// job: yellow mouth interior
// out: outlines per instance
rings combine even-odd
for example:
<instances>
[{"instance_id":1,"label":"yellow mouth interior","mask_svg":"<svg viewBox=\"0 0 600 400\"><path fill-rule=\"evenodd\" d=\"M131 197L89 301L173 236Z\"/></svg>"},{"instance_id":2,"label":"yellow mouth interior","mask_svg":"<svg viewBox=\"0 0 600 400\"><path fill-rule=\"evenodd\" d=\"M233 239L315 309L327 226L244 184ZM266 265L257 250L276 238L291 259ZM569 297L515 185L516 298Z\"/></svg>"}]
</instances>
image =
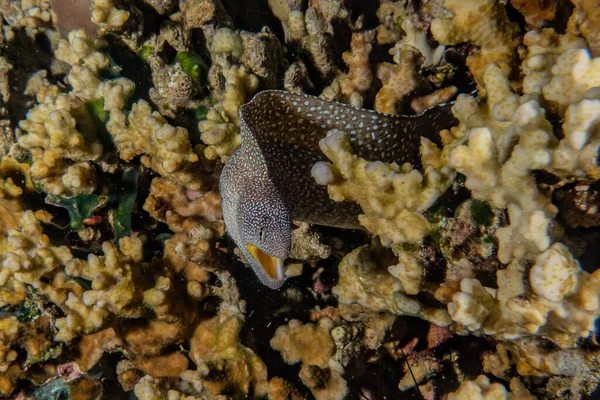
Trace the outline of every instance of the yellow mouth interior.
<instances>
[{"instance_id":1,"label":"yellow mouth interior","mask_svg":"<svg viewBox=\"0 0 600 400\"><path fill-rule=\"evenodd\" d=\"M280 279L280 272L283 266L283 260L279 258L272 257L255 246L251 244L247 244L247 249L252 256L257 260L268 277L274 280Z\"/></svg>"}]
</instances>

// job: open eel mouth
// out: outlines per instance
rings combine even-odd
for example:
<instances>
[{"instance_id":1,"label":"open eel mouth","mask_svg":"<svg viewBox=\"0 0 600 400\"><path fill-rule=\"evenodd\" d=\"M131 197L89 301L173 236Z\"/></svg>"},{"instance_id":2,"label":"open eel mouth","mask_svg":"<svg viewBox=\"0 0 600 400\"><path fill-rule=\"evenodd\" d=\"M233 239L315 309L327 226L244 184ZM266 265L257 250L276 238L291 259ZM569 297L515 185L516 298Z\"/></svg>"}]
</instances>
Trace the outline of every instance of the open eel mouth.
<instances>
[{"instance_id":1,"label":"open eel mouth","mask_svg":"<svg viewBox=\"0 0 600 400\"><path fill-rule=\"evenodd\" d=\"M270 256L270 255L264 252L257 247L249 243L246 247L251 256L258 261L262 268L265 273L270 279L275 280L281 279L283 275L283 259Z\"/></svg>"}]
</instances>

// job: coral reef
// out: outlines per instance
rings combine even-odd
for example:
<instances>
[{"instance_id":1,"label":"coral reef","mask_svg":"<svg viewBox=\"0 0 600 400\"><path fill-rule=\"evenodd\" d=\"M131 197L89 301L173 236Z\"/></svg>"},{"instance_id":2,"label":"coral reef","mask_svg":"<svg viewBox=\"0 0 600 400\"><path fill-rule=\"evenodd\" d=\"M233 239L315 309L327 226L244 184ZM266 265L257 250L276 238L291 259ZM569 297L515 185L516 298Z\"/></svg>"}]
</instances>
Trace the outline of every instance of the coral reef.
<instances>
[{"instance_id":1,"label":"coral reef","mask_svg":"<svg viewBox=\"0 0 600 400\"><path fill-rule=\"evenodd\" d=\"M597 1L452 0L359 2L331 0L271 0L251 3L238 0L118 0L0 0L0 398L209 399L267 398L272 399L416 398L479 399L592 399L600 389L598 322L600 315L600 273L596 243L600 240L600 33ZM311 174L335 202L356 202L362 231L293 222L292 247L280 292L262 287L239 259L239 253L226 233L218 190L220 170L240 144L240 108L260 91L282 89L390 114L419 114L444 102L459 124L421 139L419 165L389 163L366 157L343 130L330 131L313 150L324 155Z\"/></svg>"}]
</instances>

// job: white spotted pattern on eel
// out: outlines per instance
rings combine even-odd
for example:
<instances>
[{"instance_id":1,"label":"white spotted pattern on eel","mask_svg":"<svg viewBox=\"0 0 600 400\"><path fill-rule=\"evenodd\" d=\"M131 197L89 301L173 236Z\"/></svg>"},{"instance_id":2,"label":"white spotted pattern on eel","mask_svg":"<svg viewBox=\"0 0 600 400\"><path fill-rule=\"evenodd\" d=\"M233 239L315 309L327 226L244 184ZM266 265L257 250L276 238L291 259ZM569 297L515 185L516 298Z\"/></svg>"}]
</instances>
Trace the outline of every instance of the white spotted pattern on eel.
<instances>
[{"instance_id":1,"label":"white spotted pattern on eel","mask_svg":"<svg viewBox=\"0 0 600 400\"><path fill-rule=\"evenodd\" d=\"M423 136L439 144L439 131L457 124L448 105L436 107L415 116L388 115L306 95L293 94L283 91L262 91L240 108L242 145L230 158L221 175L220 187L226 228L263 283L272 288L279 288L284 278L272 279L260 270L260 266L246 250L247 244L252 244L271 256L284 259L288 256L291 244L291 219L316 224L347 228L359 228L357 219L360 209L354 202L336 203L329 198L326 187L316 184L311 175L311 168L317 161L328 161L319 148L319 142L332 129L342 130L348 136L355 154L370 161L396 162L401 165L407 162L420 167L420 137Z\"/></svg>"}]
</instances>

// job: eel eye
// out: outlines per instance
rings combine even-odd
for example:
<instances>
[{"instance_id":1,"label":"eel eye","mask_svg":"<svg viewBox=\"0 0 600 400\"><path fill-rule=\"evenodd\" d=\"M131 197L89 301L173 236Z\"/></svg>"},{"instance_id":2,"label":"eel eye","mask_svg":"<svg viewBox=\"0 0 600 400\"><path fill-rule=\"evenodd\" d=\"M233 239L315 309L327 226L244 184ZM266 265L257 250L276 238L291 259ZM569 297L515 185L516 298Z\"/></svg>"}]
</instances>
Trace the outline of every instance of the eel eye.
<instances>
[{"instance_id":1,"label":"eel eye","mask_svg":"<svg viewBox=\"0 0 600 400\"><path fill-rule=\"evenodd\" d=\"M259 237L260 241L264 241L265 234L264 233L264 229L262 228L260 228L259 233Z\"/></svg>"}]
</instances>

